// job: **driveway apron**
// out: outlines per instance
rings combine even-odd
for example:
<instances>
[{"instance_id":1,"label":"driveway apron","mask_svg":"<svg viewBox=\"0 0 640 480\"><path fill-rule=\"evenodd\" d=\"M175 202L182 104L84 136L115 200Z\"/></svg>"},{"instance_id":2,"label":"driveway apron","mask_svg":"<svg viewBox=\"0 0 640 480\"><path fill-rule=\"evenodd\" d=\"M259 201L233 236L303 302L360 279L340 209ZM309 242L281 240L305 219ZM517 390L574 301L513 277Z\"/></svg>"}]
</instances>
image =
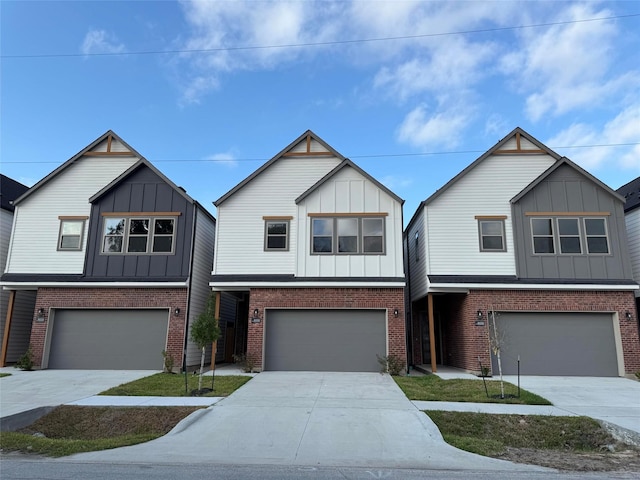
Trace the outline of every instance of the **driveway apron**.
<instances>
[{"instance_id":1,"label":"driveway apron","mask_svg":"<svg viewBox=\"0 0 640 480\"><path fill-rule=\"evenodd\" d=\"M168 435L148 443L106 451L74 455L67 459L75 461L104 461L122 463L194 463L346 466L443 469L504 470L546 470L542 468L490 459L458 450L446 444L434 424L409 401L389 376L371 373L275 372L264 372L254 378L230 396L210 408L197 412L183 421Z\"/></svg>"}]
</instances>

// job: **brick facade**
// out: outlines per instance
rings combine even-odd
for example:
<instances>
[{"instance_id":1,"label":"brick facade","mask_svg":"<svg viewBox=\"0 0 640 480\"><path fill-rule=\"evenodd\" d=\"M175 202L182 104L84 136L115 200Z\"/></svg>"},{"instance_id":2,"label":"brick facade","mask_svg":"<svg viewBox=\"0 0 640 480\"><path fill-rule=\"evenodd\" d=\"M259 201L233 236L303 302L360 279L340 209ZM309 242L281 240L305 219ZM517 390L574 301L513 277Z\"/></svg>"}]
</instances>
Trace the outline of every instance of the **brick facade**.
<instances>
[{"instance_id":1,"label":"brick facade","mask_svg":"<svg viewBox=\"0 0 640 480\"><path fill-rule=\"evenodd\" d=\"M640 341L638 329L638 316L633 292L613 291L559 291L537 290L533 291L497 290L472 290L466 295L452 294L434 298L435 309L439 311L442 317L443 359L439 359L440 363L475 372L479 372L478 357L486 367L491 365L488 328L486 312L492 310L518 312L609 312L618 314L625 369L625 373L632 374L640 370ZM420 326L414 311L413 327L414 331L414 363L428 363L430 359L423 359L419 342ZM485 313L485 326L475 325L478 309ZM630 312L633 318L630 322L626 318L626 312Z\"/></svg>"},{"instance_id":2,"label":"brick facade","mask_svg":"<svg viewBox=\"0 0 640 480\"><path fill-rule=\"evenodd\" d=\"M406 344L404 316L404 289L400 288L261 288L250 290L249 317L251 318L255 309L259 311L259 318L264 319L264 308L294 308L327 309L343 308L348 309L387 309L388 331L388 355L394 355L406 360ZM262 369L264 354L263 350L264 322L252 323L249 318L248 329L247 356L252 359L257 369ZM400 310L397 317L393 313L394 309Z\"/></svg>"},{"instance_id":3,"label":"brick facade","mask_svg":"<svg viewBox=\"0 0 640 480\"><path fill-rule=\"evenodd\" d=\"M32 325L30 342L34 358L34 365L41 368L49 321L50 309L81 308L93 309L98 308L112 308L116 309L139 308L166 308L173 311L176 307L180 308L180 315L170 314L170 319L166 349L176 360L176 367L181 366L183 357L184 340L187 309L187 293L187 288L41 288L38 290ZM45 313L44 322L36 322L37 312L41 307Z\"/></svg>"}]
</instances>

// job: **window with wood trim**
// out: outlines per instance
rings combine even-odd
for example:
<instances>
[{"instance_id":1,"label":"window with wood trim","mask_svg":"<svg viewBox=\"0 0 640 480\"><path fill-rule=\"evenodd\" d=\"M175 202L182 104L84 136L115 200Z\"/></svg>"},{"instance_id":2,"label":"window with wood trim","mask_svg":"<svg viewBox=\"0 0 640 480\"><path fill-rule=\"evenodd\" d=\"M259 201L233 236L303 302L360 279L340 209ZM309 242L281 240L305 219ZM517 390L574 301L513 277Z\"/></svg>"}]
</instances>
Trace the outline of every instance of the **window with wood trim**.
<instances>
[{"instance_id":1,"label":"window with wood trim","mask_svg":"<svg viewBox=\"0 0 640 480\"><path fill-rule=\"evenodd\" d=\"M531 218L531 226L533 241L533 250L535 254L555 254L555 248L553 222L552 218Z\"/></svg>"},{"instance_id":2,"label":"window with wood trim","mask_svg":"<svg viewBox=\"0 0 640 480\"><path fill-rule=\"evenodd\" d=\"M479 219L478 223L480 242L480 252L502 252L506 251L505 232L504 220L500 219Z\"/></svg>"},{"instance_id":3,"label":"window with wood trim","mask_svg":"<svg viewBox=\"0 0 640 480\"><path fill-rule=\"evenodd\" d=\"M343 217L338 216L334 217L311 218L311 254L335 254L339 255L368 254L385 254L385 223L383 217L361 217L353 216Z\"/></svg>"},{"instance_id":4,"label":"window with wood trim","mask_svg":"<svg viewBox=\"0 0 640 480\"><path fill-rule=\"evenodd\" d=\"M558 218L557 220L560 251L563 254L582 254L582 249L579 222L577 218Z\"/></svg>"},{"instance_id":5,"label":"window with wood trim","mask_svg":"<svg viewBox=\"0 0 640 480\"><path fill-rule=\"evenodd\" d=\"M104 217L103 225L102 253L109 254L170 254L174 253L176 226L177 218L153 217L136 217Z\"/></svg>"},{"instance_id":6,"label":"window with wood trim","mask_svg":"<svg viewBox=\"0 0 640 480\"><path fill-rule=\"evenodd\" d=\"M57 249L60 251L77 251L82 250L82 242L85 223L85 219L70 219L60 218L60 228Z\"/></svg>"},{"instance_id":7,"label":"window with wood trim","mask_svg":"<svg viewBox=\"0 0 640 480\"><path fill-rule=\"evenodd\" d=\"M609 254L609 251L607 230L605 218L585 218L584 220L587 249L588 253L593 254Z\"/></svg>"},{"instance_id":8,"label":"window with wood trim","mask_svg":"<svg viewBox=\"0 0 640 480\"><path fill-rule=\"evenodd\" d=\"M557 217L541 218L531 218L531 229L534 254L586 255L605 255L610 253L607 225L606 218L602 217L574 217L562 215Z\"/></svg>"},{"instance_id":9,"label":"window with wood trim","mask_svg":"<svg viewBox=\"0 0 640 480\"><path fill-rule=\"evenodd\" d=\"M285 251L289 250L289 220L281 220L265 220L265 232L264 251Z\"/></svg>"}]
</instances>

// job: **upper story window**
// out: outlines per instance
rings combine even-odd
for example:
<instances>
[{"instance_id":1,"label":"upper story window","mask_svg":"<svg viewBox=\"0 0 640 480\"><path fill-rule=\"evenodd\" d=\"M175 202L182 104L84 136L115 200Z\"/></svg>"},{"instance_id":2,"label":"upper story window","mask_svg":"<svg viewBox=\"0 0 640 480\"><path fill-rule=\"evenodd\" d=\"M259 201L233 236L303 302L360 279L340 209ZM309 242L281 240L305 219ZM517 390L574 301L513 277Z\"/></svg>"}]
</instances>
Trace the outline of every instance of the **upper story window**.
<instances>
[{"instance_id":1,"label":"upper story window","mask_svg":"<svg viewBox=\"0 0 640 480\"><path fill-rule=\"evenodd\" d=\"M85 223L87 217L59 217L60 221L60 228L57 249L61 251L78 251L82 249L82 241Z\"/></svg>"},{"instance_id":2,"label":"upper story window","mask_svg":"<svg viewBox=\"0 0 640 480\"><path fill-rule=\"evenodd\" d=\"M557 253L568 255L593 254L609 254L607 227L605 218L576 218L564 217L536 218L531 218L531 227L533 242L533 254L553 254ZM586 252L584 247L586 244Z\"/></svg>"},{"instance_id":3,"label":"upper story window","mask_svg":"<svg viewBox=\"0 0 640 480\"><path fill-rule=\"evenodd\" d=\"M105 217L103 227L102 253L113 254L165 254L174 252L176 225L177 217L168 218L135 216L123 217Z\"/></svg>"},{"instance_id":4,"label":"upper story window","mask_svg":"<svg viewBox=\"0 0 640 480\"><path fill-rule=\"evenodd\" d=\"M285 251L289 250L289 235L290 217L275 219L277 218L264 217L265 221L265 230L264 251Z\"/></svg>"},{"instance_id":5,"label":"upper story window","mask_svg":"<svg viewBox=\"0 0 640 480\"><path fill-rule=\"evenodd\" d=\"M414 240L415 244L415 259L417 263L420 259L419 240L419 232L417 232L416 231Z\"/></svg>"},{"instance_id":6,"label":"upper story window","mask_svg":"<svg viewBox=\"0 0 640 480\"><path fill-rule=\"evenodd\" d=\"M374 216L363 216L349 215L351 216L319 217L313 217L311 221L311 253L316 254L385 254L384 217Z\"/></svg>"},{"instance_id":7,"label":"upper story window","mask_svg":"<svg viewBox=\"0 0 640 480\"><path fill-rule=\"evenodd\" d=\"M504 219L507 217L497 217L493 218L489 217L476 217L478 220L478 224L480 240L480 251L485 252L502 252L506 251L505 230Z\"/></svg>"}]
</instances>

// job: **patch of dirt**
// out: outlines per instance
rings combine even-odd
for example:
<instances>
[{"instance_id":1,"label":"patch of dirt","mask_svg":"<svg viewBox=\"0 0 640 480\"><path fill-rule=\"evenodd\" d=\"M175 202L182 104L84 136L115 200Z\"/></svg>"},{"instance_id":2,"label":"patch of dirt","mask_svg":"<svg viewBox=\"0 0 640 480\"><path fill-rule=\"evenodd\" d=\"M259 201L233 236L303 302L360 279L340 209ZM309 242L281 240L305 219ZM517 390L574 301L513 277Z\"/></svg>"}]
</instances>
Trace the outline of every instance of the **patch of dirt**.
<instances>
[{"instance_id":1,"label":"patch of dirt","mask_svg":"<svg viewBox=\"0 0 640 480\"><path fill-rule=\"evenodd\" d=\"M166 434L180 421L201 407L98 407L76 406L60 406L27 427L20 430L20 433L56 438L94 440L93 439L116 437L133 434Z\"/></svg>"},{"instance_id":2,"label":"patch of dirt","mask_svg":"<svg viewBox=\"0 0 640 480\"><path fill-rule=\"evenodd\" d=\"M640 450L624 445L617 445L614 452L605 451L601 453L580 453L551 450L507 447L506 452L495 457L501 459L519 463L539 465L560 470L585 472L602 471L640 472Z\"/></svg>"}]
</instances>

